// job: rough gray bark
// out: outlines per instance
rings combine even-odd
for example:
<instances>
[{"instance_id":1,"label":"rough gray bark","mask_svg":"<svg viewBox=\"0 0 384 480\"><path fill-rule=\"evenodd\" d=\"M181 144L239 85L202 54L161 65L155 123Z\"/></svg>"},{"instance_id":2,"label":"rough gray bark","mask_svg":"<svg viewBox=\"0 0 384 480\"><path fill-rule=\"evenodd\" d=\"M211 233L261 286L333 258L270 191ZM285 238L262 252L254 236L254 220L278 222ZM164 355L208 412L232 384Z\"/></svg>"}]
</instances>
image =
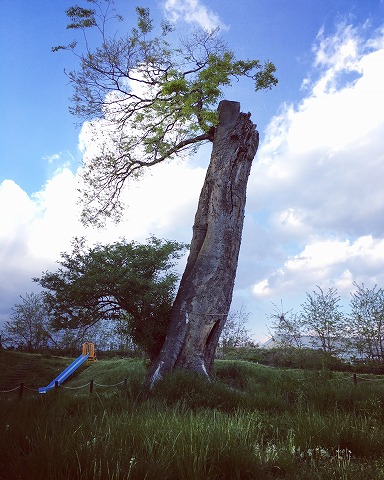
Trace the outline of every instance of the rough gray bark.
<instances>
[{"instance_id":1,"label":"rough gray bark","mask_svg":"<svg viewBox=\"0 0 384 480\"><path fill-rule=\"evenodd\" d=\"M159 355L150 368L147 378L148 386L152 387L164 374L176 368L188 369L208 377L212 369L216 347L230 308L239 255L243 225L247 183L253 159L258 147L258 133L248 114L240 113L240 103L223 100L219 106L219 122L214 136L212 153L204 184L201 192L193 229L193 236L187 263L174 304L166 339Z\"/></svg>"}]
</instances>

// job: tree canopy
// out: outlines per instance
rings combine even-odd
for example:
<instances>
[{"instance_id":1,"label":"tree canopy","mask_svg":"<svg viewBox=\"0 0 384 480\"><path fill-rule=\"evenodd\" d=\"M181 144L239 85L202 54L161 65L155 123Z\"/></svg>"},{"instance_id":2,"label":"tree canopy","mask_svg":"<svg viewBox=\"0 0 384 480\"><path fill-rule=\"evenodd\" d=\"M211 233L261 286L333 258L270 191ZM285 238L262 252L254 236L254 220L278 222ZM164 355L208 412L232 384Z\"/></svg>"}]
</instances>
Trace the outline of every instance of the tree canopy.
<instances>
[{"instance_id":1,"label":"tree canopy","mask_svg":"<svg viewBox=\"0 0 384 480\"><path fill-rule=\"evenodd\" d=\"M33 279L48 291L43 293L50 312L53 325L58 329L92 325L104 319L124 320L127 330L137 345L141 347L152 357L156 354L164 339L178 277L172 269L184 251L185 245L180 243L151 237L145 245L123 240L107 245L98 244L93 247L87 247L84 238L74 238L72 252L61 254L60 267L56 272L44 272L41 278Z\"/></svg>"},{"instance_id":2,"label":"tree canopy","mask_svg":"<svg viewBox=\"0 0 384 480\"><path fill-rule=\"evenodd\" d=\"M113 11L113 0L88 0L95 8L70 7L66 12L71 22L67 28L83 31L85 40L83 53L77 53L77 41L65 46L54 47L53 50L69 49L79 56L80 66L78 70L69 72L68 77L74 89L71 112L82 119L99 121L96 126L90 123L89 128L100 141L99 152L83 165L83 221L97 223L101 218L110 217L118 219L122 211L120 195L127 178L139 176L145 168L157 164L205 141L213 141L215 129L218 121L217 104L223 93L223 89L241 77L248 77L253 81L256 90L268 89L277 84L274 64L268 61L262 63L258 60L238 60L215 31L196 30L188 38L182 38L175 46L173 42L173 27L167 23L161 24L161 31L155 27L148 9L136 7L137 24L129 33L117 36L115 30L108 34L108 23L123 19ZM92 49L86 33L91 27L100 33L100 44ZM104 137L100 140L100 129Z\"/></svg>"}]
</instances>

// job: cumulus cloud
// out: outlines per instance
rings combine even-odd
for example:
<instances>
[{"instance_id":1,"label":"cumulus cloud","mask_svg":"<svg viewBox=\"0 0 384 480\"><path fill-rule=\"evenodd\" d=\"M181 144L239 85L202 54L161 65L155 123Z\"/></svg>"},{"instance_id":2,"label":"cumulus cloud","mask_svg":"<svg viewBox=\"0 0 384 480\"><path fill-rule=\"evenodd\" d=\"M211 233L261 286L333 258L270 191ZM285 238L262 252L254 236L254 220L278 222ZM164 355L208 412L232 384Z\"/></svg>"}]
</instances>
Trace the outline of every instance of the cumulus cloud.
<instances>
[{"instance_id":1,"label":"cumulus cloud","mask_svg":"<svg viewBox=\"0 0 384 480\"><path fill-rule=\"evenodd\" d=\"M204 29L211 31L219 28L226 31L228 28L221 20L218 14L214 12L207 7L199 0L166 0L164 4L164 8L167 16L172 22L176 22L182 20L188 23L195 24Z\"/></svg>"},{"instance_id":2,"label":"cumulus cloud","mask_svg":"<svg viewBox=\"0 0 384 480\"><path fill-rule=\"evenodd\" d=\"M353 288L353 282L371 284L372 286L379 283L383 284L384 276L382 272L383 266L384 239L377 239L368 235L360 237L353 242L349 240L314 240L306 245L304 249L298 254L287 258L281 268L275 271L266 279L261 280L253 286L253 294L259 297L269 297L279 291L282 296L289 295L294 291L302 290L303 294L318 285L325 287L336 287L342 296L347 297Z\"/></svg>"},{"instance_id":3,"label":"cumulus cloud","mask_svg":"<svg viewBox=\"0 0 384 480\"><path fill-rule=\"evenodd\" d=\"M268 235L260 231L269 247L260 276L256 275L251 290L257 299L268 299L274 301L310 291L317 285L336 286L346 298L353 289L353 281L384 285L384 225L382 221L384 202L384 191L381 187L381 179L384 175L384 156L382 145L384 134L384 93L382 86L384 79L384 42L383 29L377 30L367 38L365 28L356 28L342 22L334 35L326 37L322 29L313 48L314 56L313 70L304 83L307 94L298 105L285 105L280 113L270 123L250 181L251 211L263 210L268 224Z\"/></svg>"},{"instance_id":4,"label":"cumulus cloud","mask_svg":"<svg viewBox=\"0 0 384 480\"><path fill-rule=\"evenodd\" d=\"M205 172L204 168L195 168L186 162L169 164L154 168L153 174L147 175L138 182L131 184L124 194L128 210L124 220L119 224L108 224L105 229L99 230L84 227L80 221L80 213L78 203L78 173L74 173L65 166L60 167L39 191L30 196L11 180L4 180L0 186L0 324L9 318L12 306L20 301L19 296L31 291L37 291L39 287L30 280L46 270L55 270L61 252L70 250L70 243L73 237L85 235L90 244L114 242L123 237L129 240L145 241L152 233L159 237L189 242L191 237L191 229L200 189L204 179Z\"/></svg>"}]
</instances>

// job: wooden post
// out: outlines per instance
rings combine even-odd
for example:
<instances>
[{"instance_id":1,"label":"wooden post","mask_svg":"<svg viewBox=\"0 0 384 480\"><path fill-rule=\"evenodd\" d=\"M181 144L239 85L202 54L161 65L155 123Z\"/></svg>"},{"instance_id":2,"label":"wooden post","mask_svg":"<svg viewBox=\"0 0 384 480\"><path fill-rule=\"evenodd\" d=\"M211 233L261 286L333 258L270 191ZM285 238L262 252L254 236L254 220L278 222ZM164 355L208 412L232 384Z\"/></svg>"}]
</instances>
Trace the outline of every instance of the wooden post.
<instances>
[{"instance_id":1,"label":"wooden post","mask_svg":"<svg viewBox=\"0 0 384 480\"><path fill-rule=\"evenodd\" d=\"M21 400L23 396L24 387L24 383L22 382L20 383L19 392L19 399Z\"/></svg>"},{"instance_id":2,"label":"wooden post","mask_svg":"<svg viewBox=\"0 0 384 480\"><path fill-rule=\"evenodd\" d=\"M94 381L93 378L90 382L90 394L94 393L93 392L94 385Z\"/></svg>"},{"instance_id":3,"label":"wooden post","mask_svg":"<svg viewBox=\"0 0 384 480\"><path fill-rule=\"evenodd\" d=\"M357 376L355 372L353 375L353 381L356 386L357 384Z\"/></svg>"}]
</instances>

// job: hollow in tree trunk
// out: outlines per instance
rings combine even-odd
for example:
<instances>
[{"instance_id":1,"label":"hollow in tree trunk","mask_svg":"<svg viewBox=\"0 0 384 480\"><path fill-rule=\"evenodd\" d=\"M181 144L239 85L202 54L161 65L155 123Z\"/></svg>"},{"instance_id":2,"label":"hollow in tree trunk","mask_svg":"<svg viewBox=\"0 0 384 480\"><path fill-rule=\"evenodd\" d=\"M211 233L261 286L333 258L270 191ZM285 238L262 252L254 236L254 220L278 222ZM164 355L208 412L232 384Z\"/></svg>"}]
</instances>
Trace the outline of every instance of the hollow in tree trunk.
<instances>
[{"instance_id":1,"label":"hollow in tree trunk","mask_svg":"<svg viewBox=\"0 0 384 480\"><path fill-rule=\"evenodd\" d=\"M209 377L212 370L216 347L230 308L240 249L246 199L246 188L252 162L258 147L258 133L248 114L240 113L240 103L223 100L218 107L219 122L214 135L212 153L204 184L201 192L194 224L192 241L186 267L175 299L165 342L158 356L151 365L147 377L147 382L150 389L166 373L176 368L188 369Z\"/></svg>"}]
</instances>

